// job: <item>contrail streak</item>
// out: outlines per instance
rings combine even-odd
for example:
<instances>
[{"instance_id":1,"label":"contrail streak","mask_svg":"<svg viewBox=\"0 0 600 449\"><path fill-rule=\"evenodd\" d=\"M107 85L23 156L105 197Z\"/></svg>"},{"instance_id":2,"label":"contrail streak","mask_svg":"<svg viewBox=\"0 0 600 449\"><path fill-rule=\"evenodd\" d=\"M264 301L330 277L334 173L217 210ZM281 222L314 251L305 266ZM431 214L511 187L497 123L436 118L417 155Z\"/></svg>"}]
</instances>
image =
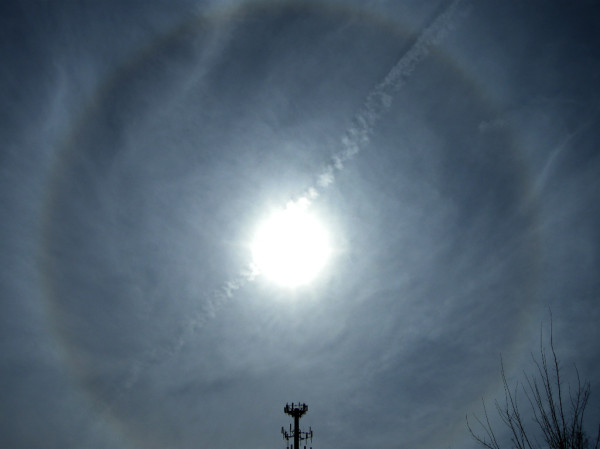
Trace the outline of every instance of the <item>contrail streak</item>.
<instances>
[{"instance_id":1,"label":"contrail streak","mask_svg":"<svg viewBox=\"0 0 600 449\"><path fill-rule=\"evenodd\" d=\"M316 176L316 183L286 206L307 207L320 196L323 191L334 182L336 173L342 170L344 166L369 144L371 136L378 121L391 107L394 93L401 89L419 64L429 55L433 47L440 44L447 36L469 12L470 8L459 6L464 0L454 0L430 25L425 28L405 54L391 69L383 80L368 94L362 107L354 116L352 123L340 138L341 149L332 155L330 161ZM176 355L190 338L209 321L224 304L234 296L235 292L256 278L260 273L257 267L251 263L234 277L226 282L207 297L200 310L186 320L177 333L177 337L161 348L151 348L141 355L132 367L118 396L136 384L141 373L147 368L163 361L169 356Z\"/></svg>"},{"instance_id":2,"label":"contrail streak","mask_svg":"<svg viewBox=\"0 0 600 449\"><path fill-rule=\"evenodd\" d=\"M422 32L411 47L388 73L382 82L377 85L367 96L362 108L355 115L351 125L341 137L341 149L332 156L329 164L318 174L316 184L305 191L297 201L303 202L308 204L318 197L322 191L334 182L336 172L340 171L344 168L344 164L351 160L368 145L376 124L383 114L390 110L393 100L393 94L402 88L415 69L430 53L431 49L443 41L452 30L456 29L459 21L468 15L470 8L464 7L459 7L463 0L456 0Z\"/></svg>"}]
</instances>

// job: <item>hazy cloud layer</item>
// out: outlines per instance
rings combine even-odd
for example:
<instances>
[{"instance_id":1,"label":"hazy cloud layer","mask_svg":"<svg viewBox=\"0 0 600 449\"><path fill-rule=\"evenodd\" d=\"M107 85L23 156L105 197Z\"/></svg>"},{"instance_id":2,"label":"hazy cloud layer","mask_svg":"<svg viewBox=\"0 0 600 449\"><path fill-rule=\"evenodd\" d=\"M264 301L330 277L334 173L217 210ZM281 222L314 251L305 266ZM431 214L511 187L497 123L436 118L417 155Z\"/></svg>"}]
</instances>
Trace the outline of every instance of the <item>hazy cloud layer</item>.
<instances>
[{"instance_id":1,"label":"hazy cloud layer","mask_svg":"<svg viewBox=\"0 0 600 449\"><path fill-rule=\"evenodd\" d=\"M598 307L599 180L598 9L594 2L449 2L196 2L95 4L6 3L0 16L3 68L0 72L2 150L0 156L1 255L0 259L2 415L0 437L1 447L285 447L278 430L289 421L281 411L286 401L306 401L311 409L303 421L315 430L314 449L381 447L472 447L463 418L500 393L498 366L501 352L511 380L526 368L552 308L556 342L568 381L573 362L592 383L590 422L599 421ZM269 283L252 264L248 247L257 223L270 210L296 203L312 208L332 232L335 254L324 273L311 285L290 292Z\"/></svg>"}]
</instances>

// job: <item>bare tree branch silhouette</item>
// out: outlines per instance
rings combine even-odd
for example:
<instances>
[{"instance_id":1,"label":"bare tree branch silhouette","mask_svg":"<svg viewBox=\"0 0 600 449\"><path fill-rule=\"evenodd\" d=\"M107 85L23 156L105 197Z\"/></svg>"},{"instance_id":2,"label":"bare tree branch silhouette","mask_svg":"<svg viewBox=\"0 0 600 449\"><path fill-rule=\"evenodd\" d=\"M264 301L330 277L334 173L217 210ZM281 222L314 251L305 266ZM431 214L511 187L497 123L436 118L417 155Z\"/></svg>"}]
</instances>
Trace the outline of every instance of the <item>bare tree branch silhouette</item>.
<instances>
[{"instance_id":1,"label":"bare tree branch silhouette","mask_svg":"<svg viewBox=\"0 0 600 449\"><path fill-rule=\"evenodd\" d=\"M524 373L524 382L517 382L512 388L509 384L501 359L501 375L504 391L504 401L495 400L495 407L501 423L496 426L492 424L485 402L483 400L483 416L474 416L479 428L477 433L472 427L468 417L466 418L468 430L476 442L488 449L504 449L508 444L500 440L499 433L501 427L508 431L512 449L598 449L600 440L600 422L595 440L592 444L583 428L583 417L590 395L590 381L582 382L575 366L577 380L573 388L569 384L567 392L563 386L559 361L554 345L551 319L550 326L550 338L549 351L543 342L543 331L540 337L539 355L531 354L535 367L534 374ZM528 414L522 414L519 392L525 396Z\"/></svg>"}]
</instances>

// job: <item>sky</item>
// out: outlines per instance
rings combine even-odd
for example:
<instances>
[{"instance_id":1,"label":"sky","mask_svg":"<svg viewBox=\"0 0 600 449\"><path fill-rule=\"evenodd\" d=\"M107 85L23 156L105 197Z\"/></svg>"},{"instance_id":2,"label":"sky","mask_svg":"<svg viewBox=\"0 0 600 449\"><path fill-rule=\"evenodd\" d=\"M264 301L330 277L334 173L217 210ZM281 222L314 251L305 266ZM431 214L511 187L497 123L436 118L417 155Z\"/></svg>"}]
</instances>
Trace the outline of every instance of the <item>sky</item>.
<instances>
[{"instance_id":1,"label":"sky","mask_svg":"<svg viewBox=\"0 0 600 449\"><path fill-rule=\"evenodd\" d=\"M291 422L282 409L289 401L309 404L301 425L314 431L313 448L475 449L464 417L482 415L482 405L502 396L500 360L512 385L533 369L531 357L552 331L565 385L576 380L576 369L592 386L586 424L592 433L600 419L600 89L600 6L597 1L354 0L45 2L2 2L0 9L0 211L0 448L286 448L279 429ZM300 206L317 218L329 236L330 258L312 281L294 288L277 284L255 265L251 245L259 224L272 212Z\"/></svg>"}]
</instances>

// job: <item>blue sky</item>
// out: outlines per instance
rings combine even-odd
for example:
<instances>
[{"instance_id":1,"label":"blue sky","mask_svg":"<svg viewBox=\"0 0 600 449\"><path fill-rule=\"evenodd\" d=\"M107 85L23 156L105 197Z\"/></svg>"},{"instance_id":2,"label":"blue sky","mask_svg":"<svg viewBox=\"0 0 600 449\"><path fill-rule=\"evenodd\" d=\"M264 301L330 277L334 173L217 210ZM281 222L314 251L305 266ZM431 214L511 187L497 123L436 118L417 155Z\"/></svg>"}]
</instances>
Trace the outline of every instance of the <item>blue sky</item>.
<instances>
[{"instance_id":1,"label":"blue sky","mask_svg":"<svg viewBox=\"0 0 600 449\"><path fill-rule=\"evenodd\" d=\"M600 418L599 303L600 159L598 153L600 47L597 36L600 14L597 2L387 1L176 1L170 2L5 2L1 8L0 133L1 278L0 349L0 447L186 448L285 447L278 430L289 422L282 409L286 402L307 402L310 410L301 423L313 426L315 449L399 447L425 449L475 447L465 426L465 415L482 413L481 401L501 397L500 354L511 382L532 368L530 354L538 348L542 326L547 337L551 309L556 346L567 382L574 377L574 362L593 390L587 413L592 430ZM278 286L253 268L250 244L257 225L266 214L290 204L304 204L328 230L333 255L314 282L292 289Z\"/></svg>"}]
</instances>

